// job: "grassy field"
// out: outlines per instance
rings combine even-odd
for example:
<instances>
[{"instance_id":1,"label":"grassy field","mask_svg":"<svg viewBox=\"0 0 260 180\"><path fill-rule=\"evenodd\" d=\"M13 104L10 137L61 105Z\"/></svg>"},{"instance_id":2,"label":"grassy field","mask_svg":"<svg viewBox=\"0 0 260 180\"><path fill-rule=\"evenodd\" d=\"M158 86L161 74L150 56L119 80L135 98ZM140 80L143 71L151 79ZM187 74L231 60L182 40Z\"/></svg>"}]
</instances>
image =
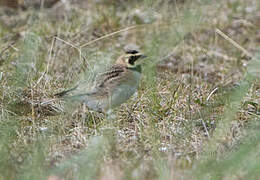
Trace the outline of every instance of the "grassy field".
<instances>
[{"instance_id":1,"label":"grassy field","mask_svg":"<svg viewBox=\"0 0 260 180\"><path fill-rule=\"evenodd\" d=\"M70 179L141 179L259 179L260 175L260 14L260 2L256 0L221 0L217 1L203 0L186 1L182 0L146 0L142 1L134 0L88 0L84 1L74 0L61 2L50 8L30 8L15 10L0 7L0 179L42 179L47 180ZM137 47L148 56L143 65L143 76L137 93L128 101L108 115L102 114L89 110L84 105L66 102L56 98L54 94L78 84L84 83L90 86L97 74L109 66L127 47Z\"/></svg>"}]
</instances>

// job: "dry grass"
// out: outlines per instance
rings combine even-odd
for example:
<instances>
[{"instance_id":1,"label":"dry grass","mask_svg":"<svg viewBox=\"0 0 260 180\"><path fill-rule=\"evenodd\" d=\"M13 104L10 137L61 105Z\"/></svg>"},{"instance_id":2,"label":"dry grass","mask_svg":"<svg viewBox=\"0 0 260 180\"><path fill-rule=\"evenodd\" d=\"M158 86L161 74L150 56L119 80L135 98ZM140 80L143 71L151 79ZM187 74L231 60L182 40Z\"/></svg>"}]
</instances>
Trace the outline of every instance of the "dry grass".
<instances>
[{"instance_id":1,"label":"dry grass","mask_svg":"<svg viewBox=\"0 0 260 180\"><path fill-rule=\"evenodd\" d=\"M257 0L245 1L241 0L212 2L194 2L190 4L185 1L153 2L148 0L143 2L131 1L96 2L92 1L64 4L48 9L43 9L39 12L29 9L12 15L0 14L0 130L0 179L96 179L186 179L192 178L230 179L255 179L260 174L256 171L260 164L253 161L259 151L259 134L251 127L259 127L260 98L259 93L259 55L259 15L260 5ZM53 94L83 82L91 84L96 74L104 69L119 55L123 52L123 48L130 44L137 45L150 57L144 65L143 77L137 94L110 115L105 115L90 111L82 105L66 103L55 99ZM249 159L252 163L247 168L243 166ZM232 162L238 162L241 161L241 166ZM245 143L254 150L248 149Z\"/></svg>"}]
</instances>

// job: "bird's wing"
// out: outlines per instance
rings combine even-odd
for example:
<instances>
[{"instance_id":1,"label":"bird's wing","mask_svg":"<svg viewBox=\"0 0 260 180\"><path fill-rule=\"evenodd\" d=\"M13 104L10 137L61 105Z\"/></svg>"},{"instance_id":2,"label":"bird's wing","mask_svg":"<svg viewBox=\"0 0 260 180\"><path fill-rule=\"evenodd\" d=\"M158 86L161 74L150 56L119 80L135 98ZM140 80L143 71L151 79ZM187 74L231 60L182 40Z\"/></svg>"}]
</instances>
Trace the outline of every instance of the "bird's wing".
<instances>
[{"instance_id":1,"label":"bird's wing","mask_svg":"<svg viewBox=\"0 0 260 180\"><path fill-rule=\"evenodd\" d=\"M96 80L97 84L96 83L95 89L102 92L103 93L109 90L113 89L120 81L124 75L124 74L126 71L125 67L121 65L113 65L109 70L104 73L100 74Z\"/></svg>"}]
</instances>

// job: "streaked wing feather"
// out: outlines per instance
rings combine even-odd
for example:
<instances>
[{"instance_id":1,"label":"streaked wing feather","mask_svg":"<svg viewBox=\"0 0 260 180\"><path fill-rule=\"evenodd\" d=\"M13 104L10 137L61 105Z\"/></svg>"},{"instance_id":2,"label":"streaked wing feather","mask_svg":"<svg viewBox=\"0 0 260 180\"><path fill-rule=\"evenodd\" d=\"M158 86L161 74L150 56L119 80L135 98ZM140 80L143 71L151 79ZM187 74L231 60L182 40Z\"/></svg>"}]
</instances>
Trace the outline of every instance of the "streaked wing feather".
<instances>
[{"instance_id":1,"label":"streaked wing feather","mask_svg":"<svg viewBox=\"0 0 260 180\"><path fill-rule=\"evenodd\" d=\"M103 89L106 91L104 88L106 88L113 89L114 85L115 87L119 81L117 80L120 79L122 77L122 73L125 73L125 68L123 66L119 65L114 65L106 72L101 74L97 79L97 81L96 88L100 90Z\"/></svg>"}]
</instances>

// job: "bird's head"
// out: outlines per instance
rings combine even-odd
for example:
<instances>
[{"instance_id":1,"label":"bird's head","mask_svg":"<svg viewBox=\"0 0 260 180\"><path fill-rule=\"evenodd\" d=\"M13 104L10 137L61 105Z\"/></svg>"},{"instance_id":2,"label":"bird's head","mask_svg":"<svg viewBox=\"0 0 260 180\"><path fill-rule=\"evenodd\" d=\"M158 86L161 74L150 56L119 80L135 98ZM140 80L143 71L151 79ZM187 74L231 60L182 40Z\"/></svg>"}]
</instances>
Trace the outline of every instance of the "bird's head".
<instances>
[{"instance_id":1,"label":"bird's head","mask_svg":"<svg viewBox=\"0 0 260 180\"><path fill-rule=\"evenodd\" d=\"M120 56L116 62L118 64L119 64L129 67L134 67L138 64L137 61L141 59L148 57L144 55L136 50L127 50L124 55Z\"/></svg>"}]
</instances>

